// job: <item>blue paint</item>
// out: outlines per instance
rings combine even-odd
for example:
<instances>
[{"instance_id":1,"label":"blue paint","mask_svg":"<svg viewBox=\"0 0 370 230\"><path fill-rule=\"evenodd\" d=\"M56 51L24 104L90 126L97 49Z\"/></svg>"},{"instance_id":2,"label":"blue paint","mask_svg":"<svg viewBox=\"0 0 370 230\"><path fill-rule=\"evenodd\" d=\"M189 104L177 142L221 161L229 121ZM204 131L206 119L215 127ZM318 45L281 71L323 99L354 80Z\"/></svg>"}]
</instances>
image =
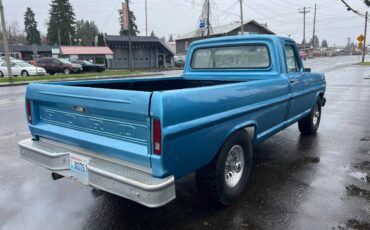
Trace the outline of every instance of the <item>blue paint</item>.
<instances>
[{"instance_id":1,"label":"blue paint","mask_svg":"<svg viewBox=\"0 0 370 230\"><path fill-rule=\"evenodd\" d=\"M231 83L200 87L166 90L131 90L96 88L99 84L112 84L143 82L179 81L178 77L165 78L122 79L64 82L28 85L26 98L32 101L33 124L29 124L32 136L40 136L87 149L116 158L151 167L156 178L172 175L180 177L195 171L210 163L228 137L237 130L249 126L256 128L253 144L257 144L299 120L309 113L317 98L324 95L326 86L323 74L303 72L303 62L298 58L299 72L288 72L285 57L284 45L295 45L293 40L277 36L263 35L248 35L207 39L192 43L189 49L182 79L186 81L196 81L216 80L229 81ZM267 45L272 65L263 69L238 69L197 70L190 68L192 53L197 49L207 47L254 44ZM160 119L162 128L162 156L152 154L152 119ZM75 106L85 109L83 113L75 112Z\"/></svg>"}]
</instances>

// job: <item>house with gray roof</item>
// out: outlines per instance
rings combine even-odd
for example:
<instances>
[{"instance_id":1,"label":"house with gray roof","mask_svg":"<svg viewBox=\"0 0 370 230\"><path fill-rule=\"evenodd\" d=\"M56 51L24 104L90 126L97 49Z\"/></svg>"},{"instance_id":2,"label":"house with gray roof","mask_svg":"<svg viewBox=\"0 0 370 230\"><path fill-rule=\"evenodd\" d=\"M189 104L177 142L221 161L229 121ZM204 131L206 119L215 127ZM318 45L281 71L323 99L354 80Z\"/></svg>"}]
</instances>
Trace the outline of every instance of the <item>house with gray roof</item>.
<instances>
[{"instance_id":1,"label":"house with gray roof","mask_svg":"<svg viewBox=\"0 0 370 230\"><path fill-rule=\"evenodd\" d=\"M199 32L198 34L196 29L180 36L176 40L176 54L185 54L191 42L202 39L204 39L204 37L199 36ZM230 36L239 35L241 31L241 26L240 22L234 22L226 25L216 26L212 27L212 34L207 38L213 37ZM259 23L254 20L244 22L244 34L276 34L270 30L265 26Z\"/></svg>"},{"instance_id":2,"label":"house with gray roof","mask_svg":"<svg viewBox=\"0 0 370 230\"><path fill-rule=\"evenodd\" d=\"M171 66L173 63L174 52L163 42L157 37L133 36L131 40L132 41L133 59L134 68L139 69L158 68L162 67ZM124 69L129 68L129 47L128 36L114 35L106 35L105 37L107 46L113 51L113 58L108 60L107 61L108 68L117 69Z\"/></svg>"}]
</instances>

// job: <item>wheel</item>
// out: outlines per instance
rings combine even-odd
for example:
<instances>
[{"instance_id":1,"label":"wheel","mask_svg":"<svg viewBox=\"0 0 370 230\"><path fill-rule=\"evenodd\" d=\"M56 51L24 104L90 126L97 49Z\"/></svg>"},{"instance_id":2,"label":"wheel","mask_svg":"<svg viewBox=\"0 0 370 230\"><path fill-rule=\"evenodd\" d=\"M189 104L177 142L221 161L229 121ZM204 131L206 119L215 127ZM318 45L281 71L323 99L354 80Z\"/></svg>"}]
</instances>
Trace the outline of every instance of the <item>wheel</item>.
<instances>
[{"instance_id":1,"label":"wheel","mask_svg":"<svg viewBox=\"0 0 370 230\"><path fill-rule=\"evenodd\" d=\"M196 181L198 189L205 198L216 204L227 206L233 204L242 194L246 186L249 179L252 163L252 145L248 134L244 131L237 131L228 138L213 161L207 166L196 172Z\"/></svg>"},{"instance_id":2,"label":"wheel","mask_svg":"<svg viewBox=\"0 0 370 230\"><path fill-rule=\"evenodd\" d=\"M299 130L302 134L307 135L311 135L316 134L320 124L321 116L321 100L322 99L318 98L315 104L310 113L305 117L298 121L298 124Z\"/></svg>"},{"instance_id":3,"label":"wheel","mask_svg":"<svg viewBox=\"0 0 370 230\"><path fill-rule=\"evenodd\" d=\"M0 71L0 76L1 78L5 76L4 75L2 71Z\"/></svg>"},{"instance_id":4,"label":"wheel","mask_svg":"<svg viewBox=\"0 0 370 230\"><path fill-rule=\"evenodd\" d=\"M71 70L67 68L65 68L63 72L65 73L63 74L69 75L71 72Z\"/></svg>"},{"instance_id":5,"label":"wheel","mask_svg":"<svg viewBox=\"0 0 370 230\"><path fill-rule=\"evenodd\" d=\"M57 73L53 72L47 72L51 75L55 75Z\"/></svg>"},{"instance_id":6,"label":"wheel","mask_svg":"<svg viewBox=\"0 0 370 230\"><path fill-rule=\"evenodd\" d=\"M28 72L24 70L24 71L21 72L21 76L24 77L30 76L29 75L29 73Z\"/></svg>"}]
</instances>

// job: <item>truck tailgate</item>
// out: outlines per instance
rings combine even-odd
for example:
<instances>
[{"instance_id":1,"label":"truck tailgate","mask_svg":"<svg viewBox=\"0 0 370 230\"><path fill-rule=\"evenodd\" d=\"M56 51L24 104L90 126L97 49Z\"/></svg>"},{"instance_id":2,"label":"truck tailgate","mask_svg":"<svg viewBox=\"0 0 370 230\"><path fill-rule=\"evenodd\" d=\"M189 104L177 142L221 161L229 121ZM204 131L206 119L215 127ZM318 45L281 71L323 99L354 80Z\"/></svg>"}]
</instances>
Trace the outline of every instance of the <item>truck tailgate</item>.
<instances>
[{"instance_id":1,"label":"truck tailgate","mask_svg":"<svg viewBox=\"0 0 370 230\"><path fill-rule=\"evenodd\" d=\"M105 89L47 84L32 84L27 87L26 99L31 102L32 122L30 129L33 136L38 136L94 151L95 152L146 166L150 166L150 120L148 115L151 93L147 92Z\"/></svg>"}]
</instances>

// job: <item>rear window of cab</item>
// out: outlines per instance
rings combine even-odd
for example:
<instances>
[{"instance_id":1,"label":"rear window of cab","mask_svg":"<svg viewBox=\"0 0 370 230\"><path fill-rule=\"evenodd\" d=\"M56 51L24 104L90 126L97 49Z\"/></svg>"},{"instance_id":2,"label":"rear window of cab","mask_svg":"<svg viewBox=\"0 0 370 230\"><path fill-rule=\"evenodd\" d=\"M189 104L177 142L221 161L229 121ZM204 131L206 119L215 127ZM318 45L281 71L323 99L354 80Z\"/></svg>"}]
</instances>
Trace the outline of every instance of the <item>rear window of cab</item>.
<instances>
[{"instance_id":1,"label":"rear window of cab","mask_svg":"<svg viewBox=\"0 0 370 230\"><path fill-rule=\"evenodd\" d=\"M192 57L191 64L191 69L264 69L270 67L271 63L270 59L269 50L267 46L263 44L253 44L249 45L226 46L218 47L213 47L201 48L194 50Z\"/></svg>"}]
</instances>

